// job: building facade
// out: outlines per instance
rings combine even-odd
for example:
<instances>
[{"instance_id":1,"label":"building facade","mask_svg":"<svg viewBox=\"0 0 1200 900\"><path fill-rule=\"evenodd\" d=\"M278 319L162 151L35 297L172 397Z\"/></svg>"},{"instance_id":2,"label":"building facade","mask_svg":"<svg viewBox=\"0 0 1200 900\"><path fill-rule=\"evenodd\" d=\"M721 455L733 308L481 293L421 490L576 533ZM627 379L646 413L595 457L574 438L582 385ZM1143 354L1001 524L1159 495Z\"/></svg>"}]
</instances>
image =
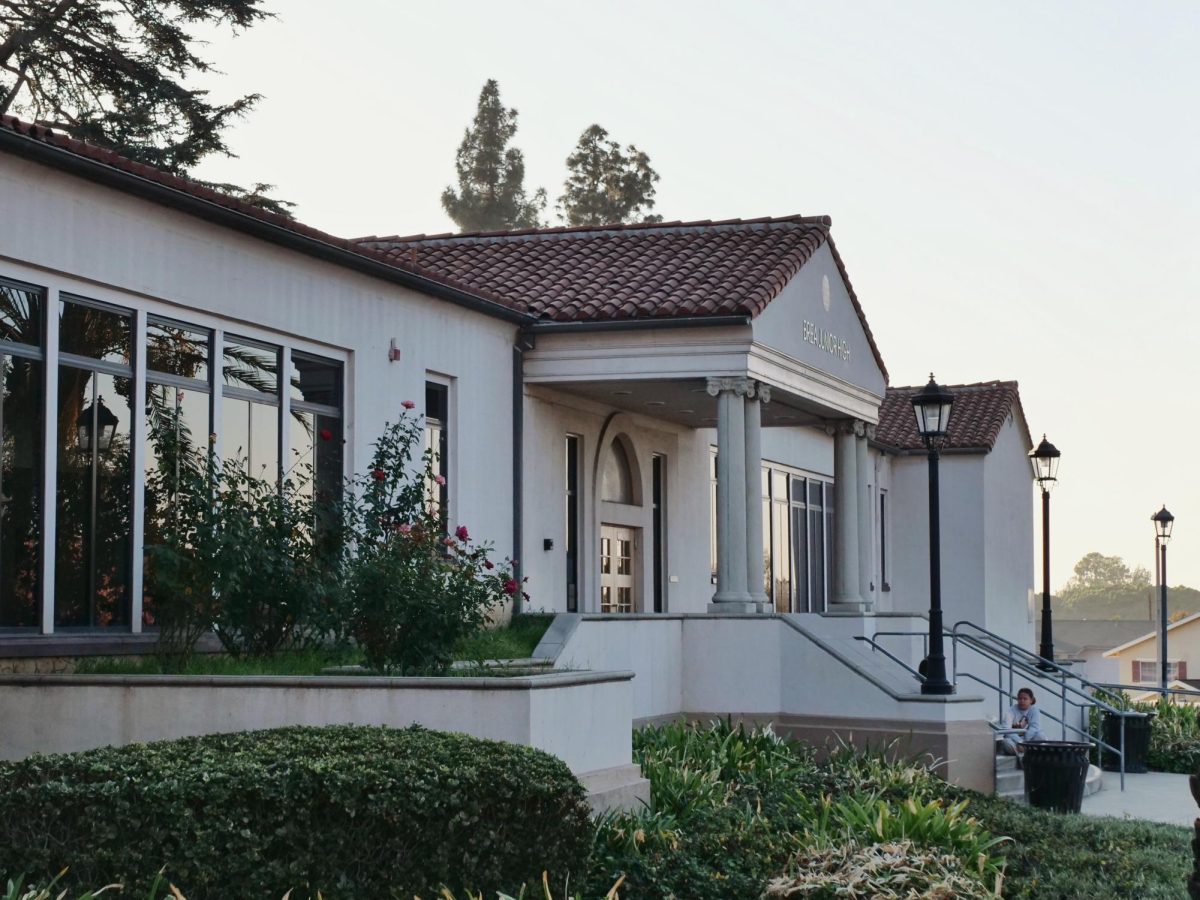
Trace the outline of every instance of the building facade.
<instances>
[{"instance_id":1,"label":"building facade","mask_svg":"<svg viewBox=\"0 0 1200 900\"><path fill-rule=\"evenodd\" d=\"M911 388L889 388L886 368L824 216L499 233L341 240L105 152L8 118L0 122L0 193L9 214L0 219L0 366L5 380L0 423L0 656L139 650L154 638L153 599L145 588L144 549L156 526L154 486L165 455L185 443L241 459L256 477L300 477L312 492L330 492L369 462L372 440L412 402L423 414L445 483L447 518L519 560L533 610L601 614L774 613L866 617L879 613L918 613L929 606L925 464L912 422ZM1031 446L1014 382L960 386L943 468L943 574L948 624L964 618L1032 647L1032 489L1026 454Z\"/></svg>"}]
</instances>

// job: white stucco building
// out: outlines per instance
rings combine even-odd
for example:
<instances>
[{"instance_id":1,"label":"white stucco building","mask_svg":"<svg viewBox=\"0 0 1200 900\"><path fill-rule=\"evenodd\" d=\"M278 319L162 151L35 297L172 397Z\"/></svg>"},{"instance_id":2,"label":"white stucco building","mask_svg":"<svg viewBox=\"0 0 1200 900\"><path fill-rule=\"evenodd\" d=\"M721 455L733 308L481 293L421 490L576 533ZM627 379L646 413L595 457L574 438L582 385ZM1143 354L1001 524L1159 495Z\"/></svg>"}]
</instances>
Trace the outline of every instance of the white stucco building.
<instances>
[{"instance_id":1,"label":"white stucco building","mask_svg":"<svg viewBox=\"0 0 1200 900\"><path fill-rule=\"evenodd\" d=\"M221 453L245 452L251 467L270 476L295 458L313 464L317 492L366 467L373 440L409 399L423 407L441 455L450 519L520 560L533 609L611 616L776 613L862 625L882 614L919 614L929 606L926 464L913 424L910 388L889 388L886 368L824 216L546 230L497 234L340 240L108 153L6 118L0 124L0 364L4 372L0 537L0 658L146 649L154 616L143 582L145 479L159 449L153 410L169 408L192 436L211 435ZM947 626L963 618L1033 648L1030 438L1013 381L959 386L942 468L943 589ZM84 425L99 432L113 416L113 442L81 451Z\"/></svg>"}]
</instances>

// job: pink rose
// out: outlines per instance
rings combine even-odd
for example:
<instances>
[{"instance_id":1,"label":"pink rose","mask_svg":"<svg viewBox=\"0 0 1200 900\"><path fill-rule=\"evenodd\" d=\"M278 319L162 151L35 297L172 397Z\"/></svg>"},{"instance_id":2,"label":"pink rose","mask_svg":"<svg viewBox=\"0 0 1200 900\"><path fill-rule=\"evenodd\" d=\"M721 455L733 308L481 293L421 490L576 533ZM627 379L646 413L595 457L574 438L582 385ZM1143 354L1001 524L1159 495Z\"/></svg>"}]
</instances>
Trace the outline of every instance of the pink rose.
<instances>
[{"instance_id":1,"label":"pink rose","mask_svg":"<svg viewBox=\"0 0 1200 900\"><path fill-rule=\"evenodd\" d=\"M509 595L513 595L518 591L519 587L518 583L511 578L505 582L503 586L503 591Z\"/></svg>"},{"instance_id":2,"label":"pink rose","mask_svg":"<svg viewBox=\"0 0 1200 900\"><path fill-rule=\"evenodd\" d=\"M412 529L411 524L407 523L403 523L398 526L398 531L402 534L406 535L411 533Z\"/></svg>"},{"instance_id":3,"label":"pink rose","mask_svg":"<svg viewBox=\"0 0 1200 900\"><path fill-rule=\"evenodd\" d=\"M409 410L414 409L416 405L414 401L410 400L404 400L402 403L403 408Z\"/></svg>"},{"instance_id":4,"label":"pink rose","mask_svg":"<svg viewBox=\"0 0 1200 900\"><path fill-rule=\"evenodd\" d=\"M441 542L447 547L453 547L457 544L454 538L447 536Z\"/></svg>"},{"instance_id":5,"label":"pink rose","mask_svg":"<svg viewBox=\"0 0 1200 900\"><path fill-rule=\"evenodd\" d=\"M436 475L434 478L435 483L436 483L440 486L444 486L446 483L446 479L440 475Z\"/></svg>"},{"instance_id":6,"label":"pink rose","mask_svg":"<svg viewBox=\"0 0 1200 900\"><path fill-rule=\"evenodd\" d=\"M467 528L464 524L457 527L455 534L458 539L464 541L469 540L469 533Z\"/></svg>"}]
</instances>

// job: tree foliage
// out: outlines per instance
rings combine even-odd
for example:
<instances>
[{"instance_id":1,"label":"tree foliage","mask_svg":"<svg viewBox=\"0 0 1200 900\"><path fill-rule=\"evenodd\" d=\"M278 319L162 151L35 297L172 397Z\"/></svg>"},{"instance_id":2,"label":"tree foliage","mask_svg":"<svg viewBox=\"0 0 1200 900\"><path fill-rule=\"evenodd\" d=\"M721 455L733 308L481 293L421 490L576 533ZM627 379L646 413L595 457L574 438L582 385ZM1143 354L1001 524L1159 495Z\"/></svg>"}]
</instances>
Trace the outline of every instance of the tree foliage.
<instances>
[{"instance_id":1,"label":"tree foliage","mask_svg":"<svg viewBox=\"0 0 1200 900\"><path fill-rule=\"evenodd\" d=\"M574 151L567 159L568 177L558 203L560 217L573 226L632 222L637 221L652 222L661 221L661 217L649 213L654 208L655 185L660 178L651 166L649 157L632 143L623 150L617 142L610 139L607 130L594 123L582 133Z\"/></svg>"},{"instance_id":2,"label":"tree foliage","mask_svg":"<svg viewBox=\"0 0 1200 900\"><path fill-rule=\"evenodd\" d=\"M0 0L0 113L13 113L135 160L178 175L185 175L209 154L233 155L223 138L225 130L254 106L261 96L251 93L227 103L214 102L206 91L186 86L189 77L214 70L211 64L196 53L197 38L188 31L191 26L228 26L235 30L247 28L270 15L261 8L263 0ZM265 197L263 184L247 190L233 185L210 185L284 215L292 204Z\"/></svg>"},{"instance_id":3,"label":"tree foliage","mask_svg":"<svg viewBox=\"0 0 1200 900\"><path fill-rule=\"evenodd\" d=\"M525 165L522 151L509 145L517 130L517 109L505 109L501 100L498 83L488 79L480 94L476 114L471 126L466 129L456 157L458 190L448 186L442 194L442 206L462 231L487 231L538 227L541 223L540 216L546 204L545 190L539 189L530 198L524 188Z\"/></svg>"}]
</instances>

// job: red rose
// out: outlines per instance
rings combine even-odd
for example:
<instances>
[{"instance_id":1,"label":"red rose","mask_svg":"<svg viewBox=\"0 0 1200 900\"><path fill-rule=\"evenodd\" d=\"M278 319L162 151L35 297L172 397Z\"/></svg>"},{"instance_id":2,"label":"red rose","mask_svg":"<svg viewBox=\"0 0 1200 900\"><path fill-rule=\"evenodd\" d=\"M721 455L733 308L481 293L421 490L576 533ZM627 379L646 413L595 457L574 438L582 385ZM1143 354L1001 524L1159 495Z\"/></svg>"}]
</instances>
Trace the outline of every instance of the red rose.
<instances>
[{"instance_id":1,"label":"red rose","mask_svg":"<svg viewBox=\"0 0 1200 900\"><path fill-rule=\"evenodd\" d=\"M512 579L508 579L503 586L503 591L509 595L513 595L518 591L519 587L518 583Z\"/></svg>"},{"instance_id":2,"label":"red rose","mask_svg":"<svg viewBox=\"0 0 1200 900\"><path fill-rule=\"evenodd\" d=\"M494 564L489 560L485 560L484 565L486 569L490 570L494 569Z\"/></svg>"},{"instance_id":3,"label":"red rose","mask_svg":"<svg viewBox=\"0 0 1200 900\"><path fill-rule=\"evenodd\" d=\"M333 432L327 428L322 428L319 433L321 440L326 441L331 440L333 436Z\"/></svg>"},{"instance_id":4,"label":"red rose","mask_svg":"<svg viewBox=\"0 0 1200 900\"><path fill-rule=\"evenodd\" d=\"M461 524L456 530L455 534L458 539L464 541L469 540L469 533L467 527Z\"/></svg>"},{"instance_id":5,"label":"red rose","mask_svg":"<svg viewBox=\"0 0 1200 900\"><path fill-rule=\"evenodd\" d=\"M378 481L384 481L387 477L385 472L381 469L375 468L372 473L373 478Z\"/></svg>"}]
</instances>

